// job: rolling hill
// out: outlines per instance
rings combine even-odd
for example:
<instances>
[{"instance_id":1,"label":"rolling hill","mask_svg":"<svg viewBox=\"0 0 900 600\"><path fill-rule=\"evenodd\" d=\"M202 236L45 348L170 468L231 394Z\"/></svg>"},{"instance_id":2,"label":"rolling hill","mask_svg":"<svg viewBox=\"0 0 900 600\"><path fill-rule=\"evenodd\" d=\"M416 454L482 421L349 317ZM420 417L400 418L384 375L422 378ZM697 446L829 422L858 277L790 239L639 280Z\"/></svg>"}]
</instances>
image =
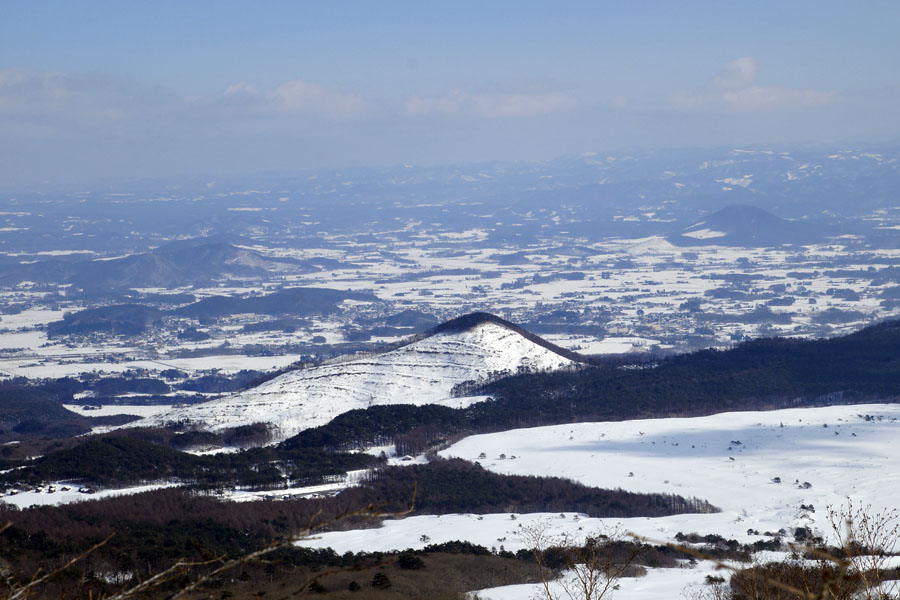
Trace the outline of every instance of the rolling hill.
<instances>
[{"instance_id":1,"label":"rolling hill","mask_svg":"<svg viewBox=\"0 0 900 600\"><path fill-rule=\"evenodd\" d=\"M232 396L180 409L136 422L135 426L156 426L169 423L180 423L202 429L219 430L263 421L273 427L275 440L287 438L307 429L325 424L335 417L350 410L392 404L463 406L483 398L452 398L453 387L461 383L487 379L503 374L556 370L576 363L577 355L554 346L497 317L483 313L473 313L445 323L405 345L385 353L365 356L286 373L259 386Z\"/></svg>"}]
</instances>

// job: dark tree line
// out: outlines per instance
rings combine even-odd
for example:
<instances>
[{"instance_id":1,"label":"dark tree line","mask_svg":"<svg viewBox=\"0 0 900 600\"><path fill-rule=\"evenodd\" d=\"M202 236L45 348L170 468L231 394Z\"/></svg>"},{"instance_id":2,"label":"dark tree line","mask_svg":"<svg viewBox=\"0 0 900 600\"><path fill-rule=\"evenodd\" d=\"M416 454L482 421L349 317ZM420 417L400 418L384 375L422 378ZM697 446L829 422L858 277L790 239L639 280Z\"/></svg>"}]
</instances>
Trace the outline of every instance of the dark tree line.
<instances>
[{"instance_id":1,"label":"dark tree line","mask_svg":"<svg viewBox=\"0 0 900 600\"><path fill-rule=\"evenodd\" d=\"M546 512L577 511L595 517L611 517L620 518L640 516L652 517L688 513L711 513L720 510L705 501L668 494L645 494L594 488L563 478L496 474L462 459L438 460L427 464L379 469L366 485L371 491L372 496L392 510L403 509L401 502L408 490L417 484L416 514L442 514L458 512L484 514L502 512Z\"/></svg>"}]
</instances>

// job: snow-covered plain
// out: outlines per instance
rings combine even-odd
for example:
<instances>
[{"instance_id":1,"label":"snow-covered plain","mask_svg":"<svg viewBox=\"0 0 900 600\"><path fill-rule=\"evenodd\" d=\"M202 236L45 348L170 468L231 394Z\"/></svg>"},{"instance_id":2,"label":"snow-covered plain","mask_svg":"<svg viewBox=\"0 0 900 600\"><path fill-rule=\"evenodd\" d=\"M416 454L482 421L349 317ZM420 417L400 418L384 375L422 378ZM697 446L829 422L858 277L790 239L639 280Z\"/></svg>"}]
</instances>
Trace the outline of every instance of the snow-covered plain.
<instances>
[{"instance_id":1,"label":"snow-covered plain","mask_svg":"<svg viewBox=\"0 0 900 600\"><path fill-rule=\"evenodd\" d=\"M483 322L467 330L442 332L386 353L286 373L253 389L228 397L174 410L129 424L129 426L152 426L171 421L186 421L214 430L256 422L266 422L276 426L276 440L287 438L305 429L325 424L338 415L353 409L386 404L438 404L461 408L484 398L451 398L451 389L458 383L485 378L496 372L515 372L520 368L536 371L547 371L571 365L572 361L527 339L518 333L494 322Z\"/></svg>"},{"instance_id":2,"label":"snow-covered plain","mask_svg":"<svg viewBox=\"0 0 900 600\"><path fill-rule=\"evenodd\" d=\"M714 533L748 542L761 539L746 530L775 531L803 526L827 531L827 505L839 505L848 497L859 503L871 503L876 510L894 507L900 492L900 455L891 450L900 431L900 405L858 405L756 412L735 412L697 418L681 418L574 424L511 431L468 437L441 453L474 461L483 451L489 458L480 461L486 469L507 474L561 476L592 486L640 492L663 492L706 499L723 510L721 514L692 516L693 529L703 534ZM683 517L665 517L648 530L640 526L642 535L667 538L677 530L665 523L674 519L683 532ZM800 510L800 504L813 505L817 511ZM516 455L515 459L497 460L499 454Z\"/></svg>"},{"instance_id":3,"label":"snow-covered plain","mask_svg":"<svg viewBox=\"0 0 900 600\"><path fill-rule=\"evenodd\" d=\"M617 338L643 337L662 348L690 349L699 345L728 346L747 336L829 336L856 330L873 320L900 314L900 306L881 302L892 284L876 273L897 263L900 249L861 247L848 236L827 244L776 248L743 248L711 245L675 246L659 235L640 238L609 238L596 241L580 240L576 250L570 238L547 238L528 244L471 245L491 229L464 231L435 231L409 220L397 230L420 232L410 239L384 230L372 233L393 246L387 254L347 236L326 235L330 247L297 249L252 245L252 249L274 258L326 257L345 263L339 268L299 273L279 272L280 285L322 287L373 292L382 300L368 307L351 302L342 305L345 315L315 318L309 326L295 331L244 332L242 326L265 319L260 315L234 315L215 327L201 328L213 336L205 342L187 342L155 330L139 338L74 340L46 337L45 325L83 307L76 302L22 289L0 291L1 300L31 307L17 314L0 314L0 375L36 378L74 376L92 371L113 373L134 369L160 371L172 363L184 371L268 369L300 360L302 356L254 356L259 344L273 347L308 344L319 335L329 344L345 343L347 318L381 318L408 308L433 313L439 320L485 309L522 324L535 317L535 308L588 311L588 324L604 324L606 340L583 336L576 342L585 352L604 353L628 350ZM243 295L270 291L270 286L254 279L240 284L192 288L141 288L146 293L190 293L199 299L222 295ZM775 321L738 318L766 306L769 298L793 303L774 305ZM583 271L585 279L545 281L544 275L574 270ZM734 274L753 278L754 293L741 293L741 284L729 280ZM680 308L687 301L701 301L703 311L691 314ZM709 312L724 319L713 329L700 316ZM498 256L522 254L518 264L498 262ZM894 226L886 213L872 217L887 227ZM370 341L400 341L401 333L394 337L371 336ZM847 312L838 320L824 312L830 309ZM696 223L686 232L694 234L710 224ZM232 347L220 354L216 351L226 340ZM601 319L591 313L601 309L610 313ZM650 208L639 218L653 220ZM822 271L822 261L835 268ZM203 356L184 358L195 350ZM616 266L624 260L629 268Z\"/></svg>"},{"instance_id":4,"label":"snow-covered plain","mask_svg":"<svg viewBox=\"0 0 900 600\"><path fill-rule=\"evenodd\" d=\"M900 426L900 405L869 404L863 405L726 413L705 417L574 424L515 430L466 438L441 453L444 457L458 457L479 462L486 468L499 473L566 477L593 486L641 492L664 492L705 499L722 509L720 513L678 515L656 518L598 519L570 513L417 516L386 522L378 529L326 533L305 544L333 548L337 551L406 549L424 546L423 535L433 544L458 539L514 551L525 547L521 528L538 523L548 523L550 532L582 535L617 527L658 542L672 542L677 532L721 535L746 543L772 538L763 534L786 529L788 539L796 527L808 527L828 538L831 532L827 519L828 508L845 506L849 497L856 506L871 504L874 512L895 507L900 491L900 456L894 449ZM619 598L676 598L684 585L701 582L709 570L651 571L647 578L623 581ZM536 588L523 585L481 592L481 597L500 600L531 597Z\"/></svg>"},{"instance_id":5,"label":"snow-covered plain","mask_svg":"<svg viewBox=\"0 0 900 600\"><path fill-rule=\"evenodd\" d=\"M683 236L702 240L726 236L727 234L723 232L716 231L706 228L693 231L682 232Z\"/></svg>"}]
</instances>

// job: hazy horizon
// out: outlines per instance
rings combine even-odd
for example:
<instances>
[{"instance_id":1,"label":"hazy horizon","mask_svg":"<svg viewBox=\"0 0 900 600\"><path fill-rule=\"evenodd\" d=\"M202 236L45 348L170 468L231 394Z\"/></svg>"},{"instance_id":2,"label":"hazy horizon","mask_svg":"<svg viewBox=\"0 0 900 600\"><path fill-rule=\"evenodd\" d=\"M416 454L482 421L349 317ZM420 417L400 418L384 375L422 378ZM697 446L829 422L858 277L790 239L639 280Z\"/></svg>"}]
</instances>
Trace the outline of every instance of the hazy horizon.
<instances>
[{"instance_id":1,"label":"hazy horizon","mask_svg":"<svg viewBox=\"0 0 900 600\"><path fill-rule=\"evenodd\" d=\"M21 188L46 183L86 183L119 178L161 178L206 174L210 176L337 167L446 164L502 160L541 160L588 151L778 145L879 144L900 141L900 41L895 34L900 5L886 1L856 7L837 2L761 3L739 6L699 2L612 6L578 2L567 5L461 2L450 5L338 3L318 4L270 3L260 7L228 2L129 4L97 1L76 4L9 2L0 7L0 177L8 188Z\"/></svg>"}]
</instances>

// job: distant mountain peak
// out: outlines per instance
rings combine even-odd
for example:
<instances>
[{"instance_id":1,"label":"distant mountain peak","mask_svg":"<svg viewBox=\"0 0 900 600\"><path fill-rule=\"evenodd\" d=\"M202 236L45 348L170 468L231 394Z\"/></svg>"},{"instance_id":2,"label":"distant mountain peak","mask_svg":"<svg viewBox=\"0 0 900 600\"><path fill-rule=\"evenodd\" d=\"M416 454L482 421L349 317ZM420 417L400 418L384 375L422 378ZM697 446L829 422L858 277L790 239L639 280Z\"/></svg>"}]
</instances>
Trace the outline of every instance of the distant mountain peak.
<instances>
[{"instance_id":1,"label":"distant mountain peak","mask_svg":"<svg viewBox=\"0 0 900 600\"><path fill-rule=\"evenodd\" d=\"M512 330L521 329L512 323L502 318L487 312L472 312L451 319L435 327L426 333L431 335L448 332L457 332L470 330L480 325L487 323L492 323Z\"/></svg>"},{"instance_id":2,"label":"distant mountain peak","mask_svg":"<svg viewBox=\"0 0 900 600\"><path fill-rule=\"evenodd\" d=\"M713 213L704 219L707 223L716 224L740 224L749 225L771 223L783 223L789 221L778 216L764 209L748 204L734 204L725 207Z\"/></svg>"},{"instance_id":3,"label":"distant mountain peak","mask_svg":"<svg viewBox=\"0 0 900 600\"><path fill-rule=\"evenodd\" d=\"M785 245L798 245L823 241L828 235L828 231L810 222L784 219L764 209L749 204L733 204L710 214L669 236L668 241L679 246L702 245L712 245L754 247L765 247Z\"/></svg>"}]
</instances>

